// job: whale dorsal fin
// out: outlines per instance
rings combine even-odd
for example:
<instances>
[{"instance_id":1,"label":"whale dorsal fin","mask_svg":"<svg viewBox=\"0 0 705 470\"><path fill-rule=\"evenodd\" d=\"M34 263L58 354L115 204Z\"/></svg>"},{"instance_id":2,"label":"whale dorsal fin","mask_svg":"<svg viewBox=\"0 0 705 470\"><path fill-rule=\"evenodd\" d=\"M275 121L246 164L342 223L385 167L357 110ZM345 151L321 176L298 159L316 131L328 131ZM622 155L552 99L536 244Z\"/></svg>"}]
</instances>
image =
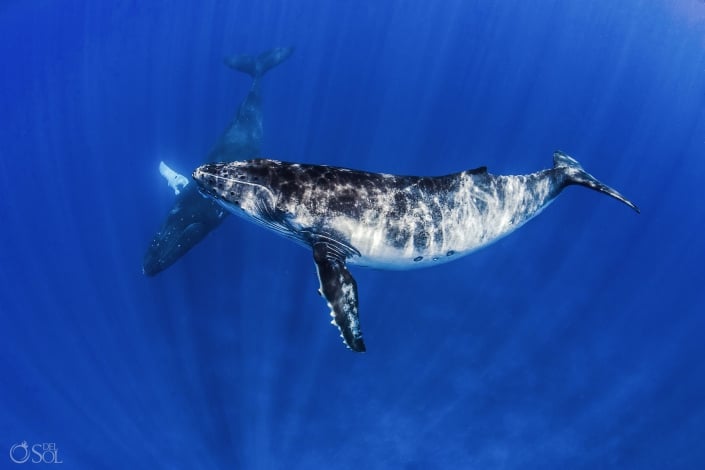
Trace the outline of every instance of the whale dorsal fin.
<instances>
[{"instance_id":1,"label":"whale dorsal fin","mask_svg":"<svg viewBox=\"0 0 705 470\"><path fill-rule=\"evenodd\" d=\"M320 293L326 300L331 309L332 323L337 326L346 345L355 352L362 352L366 350L362 336L358 315L358 299L356 282L348 270L343 256L337 249L326 242L319 241L312 244L314 258L320 283Z\"/></svg>"},{"instance_id":2,"label":"whale dorsal fin","mask_svg":"<svg viewBox=\"0 0 705 470\"><path fill-rule=\"evenodd\" d=\"M469 174L487 174L487 166L483 166L476 168L465 171Z\"/></svg>"}]
</instances>

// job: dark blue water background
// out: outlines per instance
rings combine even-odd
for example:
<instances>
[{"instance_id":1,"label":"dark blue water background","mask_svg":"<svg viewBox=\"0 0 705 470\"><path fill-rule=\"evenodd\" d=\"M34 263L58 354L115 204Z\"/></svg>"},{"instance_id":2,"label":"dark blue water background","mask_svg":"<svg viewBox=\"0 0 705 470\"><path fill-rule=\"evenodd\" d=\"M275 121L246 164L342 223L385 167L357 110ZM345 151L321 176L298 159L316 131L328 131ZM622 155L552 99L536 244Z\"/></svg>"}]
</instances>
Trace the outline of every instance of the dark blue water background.
<instances>
[{"instance_id":1,"label":"dark blue water background","mask_svg":"<svg viewBox=\"0 0 705 470\"><path fill-rule=\"evenodd\" d=\"M12 444L54 442L67 468L408 468L705 468L705 195L705 5L695 0L663 1L321 1L196 2L190 1L113 2L3 1L0 10L0 465L17 468L7 457ZM408 272L353 270L359 284L361 319L369 352L361 356L343 348L321 299L310 252L233 217L172 268L153 279L141 275L141 256L174 199L156 168L162 158L186 174L204 158L248 90L249 78L225 68L222 57L292 44L297 52L264 79L265 155L278 159L330 164L391 173L437 175L488 164L491 173L526 173L551 166L551 153L559 148L577 157L589 171L637 202L643 214L584 188L569 188L546 212L513 235L472 256L438 268Z\"/></svg>"}]
</instances>

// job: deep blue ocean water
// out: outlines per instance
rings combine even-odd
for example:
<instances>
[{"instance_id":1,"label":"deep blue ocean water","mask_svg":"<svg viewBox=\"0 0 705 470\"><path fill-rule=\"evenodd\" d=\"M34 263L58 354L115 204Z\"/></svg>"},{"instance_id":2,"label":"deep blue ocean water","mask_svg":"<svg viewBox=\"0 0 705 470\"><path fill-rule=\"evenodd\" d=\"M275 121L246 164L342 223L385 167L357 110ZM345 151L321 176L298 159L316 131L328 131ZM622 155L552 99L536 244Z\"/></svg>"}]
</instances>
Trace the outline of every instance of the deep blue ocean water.
<instances>
[{"instance_id":1,"label":"deep blue ocean water","mask_svg":"<svg viewBox=\"0 0 705 470\"><path fill-rule=\"evenodd\" d=\"M19 468L9 458L14 444L52 444L66 468L400 469L705 468L705 195L705 5L697 0L541 1L206 1L34 1L4 1L0 6L0 396L0 468ZM485 165L495 174L527 173L550 167L552 151L562 149L641 206L640 216L613 200L583 188L569 187L549 209L517 232L478 253L438 268L405 272L352 269L359 285L361 318L368 353L348 352L329 323L310 252L233 216L170 269L152 279L141 274L142 255L175 197L156 169L161 159L187 174L203 160L247 92L250 80L224 67L222 57L293 44L295 54L263 79L264 155L277 159L344 166L388 173L437 175Z\"/></svg>"}]
</instances>

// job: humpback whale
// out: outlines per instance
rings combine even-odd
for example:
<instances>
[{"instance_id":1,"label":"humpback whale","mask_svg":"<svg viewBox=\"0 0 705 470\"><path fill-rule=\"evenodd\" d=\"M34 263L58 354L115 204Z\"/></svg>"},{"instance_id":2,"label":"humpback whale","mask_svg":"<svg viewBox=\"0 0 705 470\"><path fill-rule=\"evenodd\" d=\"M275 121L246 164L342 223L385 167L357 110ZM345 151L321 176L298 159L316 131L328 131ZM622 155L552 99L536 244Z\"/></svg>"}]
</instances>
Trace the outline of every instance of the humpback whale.
<instances>
[{"instance_id":1,"label":"humpback whale","mask_svg":"<svg viewBox=\"0 0 705 470\"><path fill-rule=\"evenodd\" d=\"M576 160L562 152L555 152L552 168L525 175L493 175L483 167L444 176L430 177L381 174L327 166L290 163L266 159L205 164L196 169L192 175L202 193L217 201L224 209L271 230L311 249L320 282L320 292L331 309L332 323L338 327L344 342L352 351L366 351L359 322L357 285L347 266L356 265L387 269L408 269L432 266L457 259L487 245L512 232L537 215L568 185L581 185L613 197L639 212L636 205L586 172Z\"/></svg>"},{"instance_id":2,"label":"humpback whale","mask_svg":"<svg viewBox=\"0 0 705 470\"><path fill-rule=\"evenodd\" d=\"M201 196L195 185L188 185L178 180L179 175L162 163L159 170L166 179L174 178L181 188L170 183L176 192L176 199L162 226L152 239L143 258L143 273L152 277L169 267L203 239L206 235L219 226L227 214L218 204ZM254 79L246 97L240 105L234 118L210 153L206 157L205 162L250 159L260 156L260 150L262 135L261 79L268 70L281 63L291 55L293 47L270 49L255 57L240 55L225 59L225 63L231 68L249 74Z\"/></svg>"}]
</instances>

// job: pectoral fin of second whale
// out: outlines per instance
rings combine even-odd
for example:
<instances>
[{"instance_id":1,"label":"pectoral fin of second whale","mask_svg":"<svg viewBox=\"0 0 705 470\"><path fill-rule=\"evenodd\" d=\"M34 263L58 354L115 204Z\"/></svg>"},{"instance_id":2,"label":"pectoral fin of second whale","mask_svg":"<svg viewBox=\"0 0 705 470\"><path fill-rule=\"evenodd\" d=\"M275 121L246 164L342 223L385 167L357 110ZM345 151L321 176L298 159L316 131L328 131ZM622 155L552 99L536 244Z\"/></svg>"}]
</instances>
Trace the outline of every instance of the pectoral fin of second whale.
<instances>
[{"instance_id":1,"label":"pectoral fin of second whale","mask_svg":"<svg viewBox=\"0 0 705 470\"><path fill-rule=\"evenodd\" d=\"M346 267L344 259L339 252L323 241L313 244L313 253L320 283L320 292L327 301L331 309L332 323L337 326L346 345L355 352L365 352L366 348L363 340L358 315L358 299L356 282Z\"/></svg>"}]
</instances>

